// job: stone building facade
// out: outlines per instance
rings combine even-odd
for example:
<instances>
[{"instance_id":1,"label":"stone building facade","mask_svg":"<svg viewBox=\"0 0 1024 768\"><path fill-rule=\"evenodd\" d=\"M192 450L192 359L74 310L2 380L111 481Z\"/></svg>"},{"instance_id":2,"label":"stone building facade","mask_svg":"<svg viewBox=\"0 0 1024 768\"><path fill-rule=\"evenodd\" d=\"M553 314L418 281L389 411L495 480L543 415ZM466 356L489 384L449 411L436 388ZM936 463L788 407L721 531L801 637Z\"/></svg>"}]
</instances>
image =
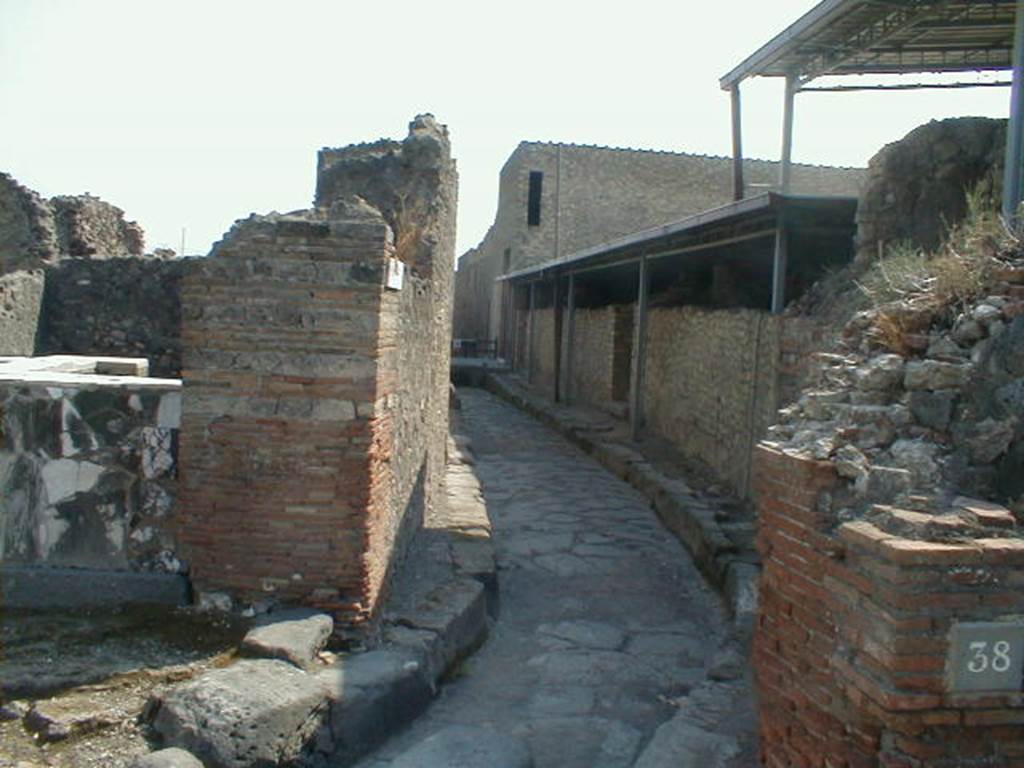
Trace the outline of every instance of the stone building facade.
<instances>
[{"instance_id":1,"label":"stone building facade","mask_svg":"<svg viewBox=\"0 0 1024 768\"><path fill-rule=\"evenodd\" d=\"M689 154L552 143L522 142L501 168L496 219L481 243L460 257L456 281L454 336L458 338L497 339L502 301L494 279L505 273L566 256L626 234L666 224L732 201L732 164L729 158ZM863 169L794 165L791 190L804 194L857 196L864 176ZM751 194L773 188L778 177L778 163L758 160L745 160L744 171Z\"/></svg>"},{"instance_id":2,"label":"stone building facade","mask_svg":"<svg viewBox=\"0 0 1024 768\"><path fill-rule=\"evenodd\" d=\"M256 216L241 222L184 278L184 400L182 421L180 538L199 592L226 591L241 602L270 598L326 609L350 626L374 620L392 573L429 510L442 503L447 425L456 181L446 130L427 115L415 119L407 139L321 152L316 209L284 215Z\"/></svg>"}]
</instances>

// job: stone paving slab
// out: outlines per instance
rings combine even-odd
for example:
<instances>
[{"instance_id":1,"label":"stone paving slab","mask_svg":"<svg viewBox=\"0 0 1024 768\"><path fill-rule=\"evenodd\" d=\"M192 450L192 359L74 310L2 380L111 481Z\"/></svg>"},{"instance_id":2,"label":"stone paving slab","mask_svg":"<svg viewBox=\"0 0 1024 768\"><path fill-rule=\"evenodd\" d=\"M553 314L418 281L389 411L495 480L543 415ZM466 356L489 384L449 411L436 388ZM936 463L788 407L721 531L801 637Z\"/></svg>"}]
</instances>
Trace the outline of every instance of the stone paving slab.
<instances>
[{"instance_id":1,"label":"stone paving slab","mask_svg":"<svg viewBox=\"0 0 1024 768\"><path fill-rule=\"evenodd\" d=\"M728 517L714 499L707 499L681 479L666 473L645 453L645 447L630 440L626 425L595 409L561 405L530 389L514 374L490 373L486 381L489 390L543 421L592 456L610 471L629 483L647 497L665 526L675 534L691 554L698 568L726 600L738 628L749 637L752 633L757 607L757 582L760 573L759 558L753 546L754 530L752 521L725 522L722 518Z\"/></svg>"},{"instance_id":2,"label":"stone paving slab","mask_svg":"<svg viewBox=\"0 0 1024 768\"><path fill-rule=\"evenodd\" d=\"M397 768L403 756L427 739L453 725L490 729L524 739L537 768L628 768L641 756L658 729L706 685L707 675L722 650L738 647L735 631L718 598L675 537L660 524L648 498L613 475L566 440L531 417L482 390L463 389L460 431L468 435L476 473L491 521L501 592L501 607L484 647L457 666L428 710L409 727L358 764L361 768ZM729 716L736 729L754 731L740 716ZM697 725L715 734L724 725L710 722ZM413 638L423 629L395 627Z\"/></svg>"}]
</instances>

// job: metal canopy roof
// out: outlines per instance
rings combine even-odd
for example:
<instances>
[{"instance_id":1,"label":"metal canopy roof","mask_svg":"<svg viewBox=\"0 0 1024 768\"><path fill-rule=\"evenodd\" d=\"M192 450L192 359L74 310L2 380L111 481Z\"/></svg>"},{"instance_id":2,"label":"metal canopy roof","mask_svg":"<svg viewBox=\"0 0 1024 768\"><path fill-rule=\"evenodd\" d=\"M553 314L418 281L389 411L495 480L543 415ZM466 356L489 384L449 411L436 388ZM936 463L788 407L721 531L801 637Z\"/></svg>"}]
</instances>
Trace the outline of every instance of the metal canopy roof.
<instances>
[{"instance_id":1,"label":"metal canopy roof","mask_svg":"<svg viewBox=\"0 0 1024 768\"><path fill-rule=\"evenodd\" d=\"M723 228L758 222L759 217L768 217L770 227L777 227L777 219L784 209L788 215L806 215L824 223L835 217L852 222L856 204L856 198L835 196L827 197L769 192L724 205L663 226L644 230L588 248L561 258L498 276L495 282L543 279L551 275L636 260L643 256L653 257L675 255L689 250L715 248L735 232L724 233ZM752 234L760 237L774 233L758 230Z\"/></svg>"},{"instance_id":2,"label":"metal canopy roof","mask_svg":"<svg viewBox=\"0 0 1024 768\"><path fill-rule=\"evenodd\" d=\"M915 72L952 72L1012 69L1016 0L824 0L719 80L723 89L730 89L752 76L796 77L803 83L824 75L877 74L899 74Z\"/></svg>"}]
</instances>

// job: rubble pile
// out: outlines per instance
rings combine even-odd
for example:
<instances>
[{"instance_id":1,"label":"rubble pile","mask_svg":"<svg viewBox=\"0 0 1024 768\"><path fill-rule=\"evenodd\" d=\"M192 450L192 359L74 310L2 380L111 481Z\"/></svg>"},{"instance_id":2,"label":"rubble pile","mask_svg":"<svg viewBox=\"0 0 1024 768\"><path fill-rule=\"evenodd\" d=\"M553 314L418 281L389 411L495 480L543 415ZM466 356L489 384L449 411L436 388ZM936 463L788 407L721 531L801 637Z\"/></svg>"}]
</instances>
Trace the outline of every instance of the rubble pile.
<instances>
[{"instance_id":1,"label":"rubble pile","mask_svg":"<svg viewBox=\"0 0 1024 768\"><path fill-rule=\"evenodd\" d=\"M993 500L1024 513L1024 262L1019 253L999 267L990 294L952 310L909 301L857 313L844 329L837 353L818 354L814 381L795 404L780 411L778 424L770 428L768 440L786 452L834 463L838 474L850 481L848 493L830 501L840 520L873 515L890 527L916 528L929 539L940 529L959 534L963 524L989 526L991 521L977 511L991 508L965 497ZM894 505L907 514L953 512L960 522L943 529L932 521L894 519L884 505ZM897 339L885 320L902 311ZM1000 515L993 527L1005 531L1007 520Z\"/></svg>"}]
</instances>

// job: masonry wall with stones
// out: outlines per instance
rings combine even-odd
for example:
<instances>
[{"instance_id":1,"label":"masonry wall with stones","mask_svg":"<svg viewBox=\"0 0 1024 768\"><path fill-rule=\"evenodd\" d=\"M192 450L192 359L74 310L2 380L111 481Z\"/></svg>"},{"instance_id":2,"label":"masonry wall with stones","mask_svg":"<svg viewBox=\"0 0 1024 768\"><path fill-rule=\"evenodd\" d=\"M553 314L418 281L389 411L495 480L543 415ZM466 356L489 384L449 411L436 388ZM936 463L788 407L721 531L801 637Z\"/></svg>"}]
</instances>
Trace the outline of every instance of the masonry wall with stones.
<instances>
[{"instance_id":1,"label":"masonry wall with stones","mask_svg":"<svg viewBox=\"0 0 1024 768\"><path fill-rule=\"evenodd\" d=\"M247 603L269 598L324 608L349 626L375 619L393 571L430 506L443 503L456 179L445 129L427 115L413 121L408 139L322 152L316 209L285 215L255 216L237 225L185 279L183 328L185 399L182 439L182 541L191 559L193 582L201 592L224 591ZM394 290L385 284L396 259L405 265L404 285Z\"/></svg>"},{"instance_id":2,"label":"masonry wall with stones","mask_svg":"<svg viewBox=\"0 0 1024 768\"><path fill-rule=\"evenodd\" d=\"M6 566L21 565L177 573L185 568L178 556L172 525L177 473L177 448L181 394L178 381L132 376L111 376L85 372L96 360L77 358L36 358L32 360L9 360L0 365L0 559Z\"/></svg>"},{"instance_id":3,"label":"masonry wall with stones","mask_svg":"<svg viewBox=\"0 0 1024 768\"><path fill-rule=\"evenodd\" d=\"M521 142L501 170L496 218L480 245L460 257L456 285L456 338L497 338L500 318L493 279L506 272L542 263L643 229L662 225L732 201L732 166L729 158L579 145ZM793 190L798 193L859 195L864 170L798 165L793 167ZM778 163L746 159L744 167L750 195L771 188L777 181ZM530 172L542 172L539 224L527 224Z\"/></svg>"},{"instance_id":4,"label":"masonry wall with stones","mask_svg":"<svg viewBox=\"0 0 1024 768\"><path fill-rule=\"evenodd\" d=\"M179 377L181 369L181 282L193 259L146 259L122 257L102 260L84 259L66 259L45 267L45 287L39 319L39 331L35 354L66 354L147 357L152 375L163 377Z\"/></svg>"},{"instance_id":5,"label":"masonry wall with stones","mask_svg":"<svg viewBox=\"0 0 1024 768\"><path fill-rule=\"evenodd\" d=\"M6 274L0 274L0 356L31 356L37 353L37 342L44 288L44 273L40 270L20 270Z\"/></svg>"},{"instance_id":6,"label":"masonry wall with stones","mask_svg":"<svg viewBox=\"0 0 1024 768\"><path fill-rule=\"evenodd\" d=\"M572 380L570 394L575 401L601 406L613 402L614 344L617 307L611 306L602 308L577 310L574 320Z\"/></svg>"},{"instance_id":7,"label":"masonry wall with stones","mask_svg":"<svg viewBox=\"0 0 1024 768\"><path fill-rule=\"evenodd\" d=\"M702 459L744 496L748 488L749 458L751 450L779 408L777 386L778 337L781 320L766 313L752 310L708 311L690 307L651 309L648 318L648 342L644 380L644 416L650 428L680 447L686 454Z\"/></svg>"},{"instance_id":8,"label":"masonry wall with stones","mask_svg":"<svg viewBox=\"0 0 1024 768\"><path fill-rule=\"evenodd\" d=\"M704 462L739 495L748 496L751 489L751 464L754 447L774 422L779 408L795 400L810 373L807 361L821 342L823 329L808 318L774 316L758 310L709 310L691 307L649 309L643 387L644 422L649 430L674 444L686 455ZM573 393L576 401L605 407L628 400L633 350L633 304L576 310L572 361ZM520 372L530 372L530 386L552 397L554 392L554 309L534 309L532 349L529 339L529 310L517 310L521 329L516 352ZM528 351L533 361L532 370L525 364ZM569 326L563 315L563 334Z\"/></svg>"},{"instance_id":9,"label":"masonry wall with stones","mask_svg":"<svg viewBox=\"0 0 1024 768\"><path fill-rule=\"evenodd\" d=\"M871 159L857 211L858 255L861 259L875 258L887 248L904 244L928 250L935 250L951 227L965 218L969 210L968 196L973 195L976 202L997 206L1001 200L1007 120L965 117L930 122L915 129L903 138L886 146Z\"/></svg>"},{"instance_id":10,"label":"masonry wall with stones","mask_svg":"<svg viewBox=\"0 0 1024 768\"><path fill-rule=\"evenodd\" d=\"M0 273L33 268L67 257L106 258L131 255L140 256L144 253L144 235L138 224L124 220L124 211L91 195L59 196L47 201L35 192L21 185L7 174L0 173Z\"/></svg>"}]
</instances>

